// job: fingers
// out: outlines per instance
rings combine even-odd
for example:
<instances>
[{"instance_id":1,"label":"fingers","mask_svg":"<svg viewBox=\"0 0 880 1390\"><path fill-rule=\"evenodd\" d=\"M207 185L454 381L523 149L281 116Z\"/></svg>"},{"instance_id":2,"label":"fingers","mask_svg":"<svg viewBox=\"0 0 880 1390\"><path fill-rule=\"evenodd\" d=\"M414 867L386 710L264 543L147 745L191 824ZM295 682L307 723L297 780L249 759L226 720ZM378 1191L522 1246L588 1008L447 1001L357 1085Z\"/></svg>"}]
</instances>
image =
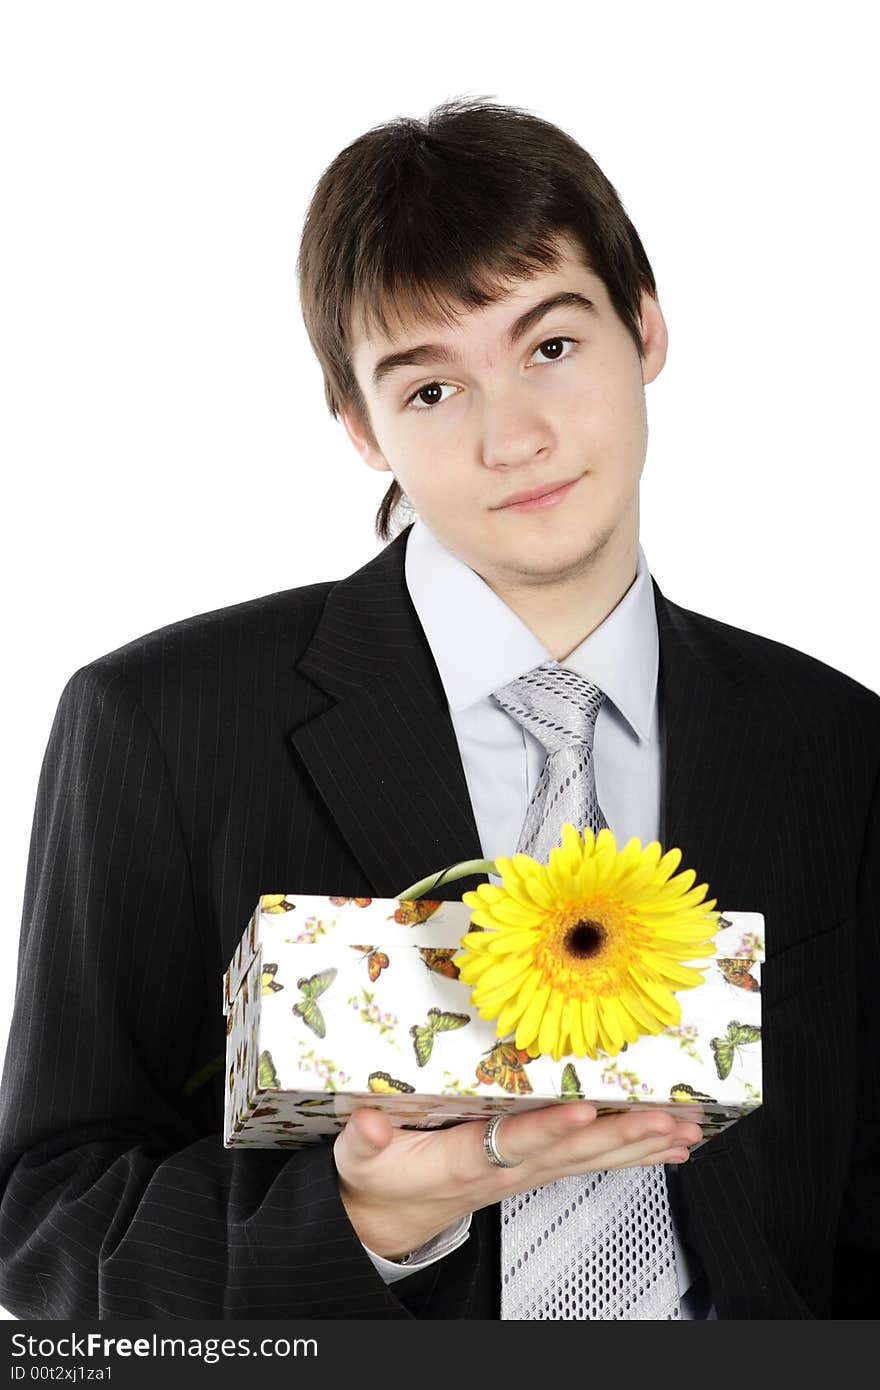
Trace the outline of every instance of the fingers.
<instances>
[{"instance_id":1,"label":"fingers","mask_svg":"<svg viewBox=\"0 0 880 1390\"><path fill-rule=\"evenodd\" d=\"M554 1145L596 1121L596 1108L588 1102L576 1101L563 1105L527 1111L520 1115L508 1114L495 1129L496 1148L505 1159L514 1162L536 1158Z\"/></svg>"},{"instance_id":2,"label":"fingers","mask_svg":"<svg viewBox=\"0 0 880 1390\"><path fill-rule=\"evenodd\" d=\"M576 1151L571 1144L564 1175L593 1170L598 1166L608 1169L649 1165L659 1163L680 1163L688 1161L689 1145L697 1142L701 1137L700 1127L691 1122L683 1122L665 1114L606 1117L608 1124L597 1123L589 1137L590 1144Z\"/></svg>"},{"instance_id":3,"label":"fingers","mask_svg":"<svg viewBox=\"0 0 880 1390\"><path fill-rule=\"evenodd\" d=\"M507 1161L524 1163L532 1175L541 1174L544 1181L581 1172L662 1162L684 1162L688 1155L688 1145L698 1142L701 1137L700 1125L660 1112L644 1112L596 1117L595 1107L584 1101L560 1106L534 1110L518 1116L508 1114L495 1130L495 1140L498 1151Z\"/></svg>"},{"instance_id":4,"label":"fingers","mask_svg":"<svg viewBox=\"0 0 880 1390\"><path fill-rule=\"evenodd\" d=\"M641 1141L622 1145L607 1150L601 1154L602 1167L608 1169L623 1167L645 1166L649 1164L686 1161L689 1151L687 1146L690 1141L677 1134L663 1134L650 1135ZM564 1174L568 1176L584 1170L579 1158L574 1155L572 1165Z\"/></svg>"}]
</instances>

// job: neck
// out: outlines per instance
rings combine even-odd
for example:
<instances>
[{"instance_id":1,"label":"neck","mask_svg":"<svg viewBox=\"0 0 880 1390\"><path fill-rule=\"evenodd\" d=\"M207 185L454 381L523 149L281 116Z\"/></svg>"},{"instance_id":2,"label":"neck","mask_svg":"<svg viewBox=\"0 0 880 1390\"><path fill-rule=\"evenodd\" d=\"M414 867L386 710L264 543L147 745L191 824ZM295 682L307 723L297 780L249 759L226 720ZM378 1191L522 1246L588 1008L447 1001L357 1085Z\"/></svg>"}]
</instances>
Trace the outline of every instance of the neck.
<instances>
[{"instance_id":1,"label":"neck","mask_svg":"<svg viewBox=\"0 0 880 1390\"><path fill-rule=\"evenodd\" d=\"M561 662L587 638L611 613L635 581L638 567L638 539L635 535L622 544L613 536L593 550L577 571L558 576L502 576L482 575L486 582L540 640L554 659Z\"/></svg>"}]
</instances>

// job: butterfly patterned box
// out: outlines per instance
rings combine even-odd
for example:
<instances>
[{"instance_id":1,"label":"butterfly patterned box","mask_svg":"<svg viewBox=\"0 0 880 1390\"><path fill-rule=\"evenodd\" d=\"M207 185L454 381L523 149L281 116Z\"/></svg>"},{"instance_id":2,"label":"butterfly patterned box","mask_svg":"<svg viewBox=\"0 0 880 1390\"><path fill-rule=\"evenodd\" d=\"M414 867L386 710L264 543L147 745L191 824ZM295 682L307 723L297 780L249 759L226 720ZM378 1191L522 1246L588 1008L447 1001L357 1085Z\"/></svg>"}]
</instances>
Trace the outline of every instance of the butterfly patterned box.
<instances>
[{"instance_id":1,"label":"butterfly patterned box","mask_svg":"<svg viewBox=\"0 0 880 1390\"><path fill-rule=\"evenodd\" d=\"M355 1107L383 1107L402 1128L431 1128L584 1096L603 1113L651 1106L700 1121L706 1141L761 1103L760 963L763 958L763 916L749 911L722 914L702 985L679 991L680 1024L627 1045L617 1056L534 1058L496 1035L494 1022L481 1019L453 960L471 923L471 910L462 903L263 894L223 979L223 1006L227 1021L224 1146L293 1147L333 1138Z\"/></svg>"}]
</instances>

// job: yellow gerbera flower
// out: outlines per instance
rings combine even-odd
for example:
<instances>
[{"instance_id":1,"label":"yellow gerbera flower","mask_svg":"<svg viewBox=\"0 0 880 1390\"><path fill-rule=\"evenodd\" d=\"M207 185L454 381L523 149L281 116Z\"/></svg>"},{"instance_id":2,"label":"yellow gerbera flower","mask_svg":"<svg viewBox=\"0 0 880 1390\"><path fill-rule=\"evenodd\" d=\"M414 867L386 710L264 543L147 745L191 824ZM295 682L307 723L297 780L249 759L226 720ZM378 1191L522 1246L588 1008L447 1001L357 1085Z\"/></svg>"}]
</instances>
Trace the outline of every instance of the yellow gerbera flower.
<instances>
[{"instance_id":1,"label":"yellow gerbera flower","mask_svg":"<svg viewBox=\"0 0 880 1390\"><path fill-rule=\"evenodd\" d=\"M473 986L471 999L483 1019L497 1018L496 1033L502 1038L515 1029L515 1045L534 1057L542 1053L596 1057L598 1048L611 1057L642 1034L656 1034L680 1021L681 1009L673 991L701 985L703 973L681 962L711 956L719 912L713 910L716 899L705 903L706 883L694 888L694 870L674 875L682 857L679 848L664 853L656 840L643 848L637 837L618 852L611 829L578 831L568 824L563 827L562 845L551 850L547 866L522 853L494 860L503 885L485 884L463 895L475 927L462 938L463 951L454 958L464 982Z\"/></svg>"}]
</instances>

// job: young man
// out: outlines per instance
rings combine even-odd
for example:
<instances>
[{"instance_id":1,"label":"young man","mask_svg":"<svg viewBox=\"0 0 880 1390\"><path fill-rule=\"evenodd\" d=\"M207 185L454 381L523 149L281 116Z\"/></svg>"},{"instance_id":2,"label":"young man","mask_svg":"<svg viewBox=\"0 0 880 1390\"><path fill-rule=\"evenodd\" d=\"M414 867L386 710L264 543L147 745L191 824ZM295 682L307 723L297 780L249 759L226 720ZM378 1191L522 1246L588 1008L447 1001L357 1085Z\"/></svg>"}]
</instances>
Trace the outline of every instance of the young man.
<instances>
[{"instance_id":1,"label":"young man","mask_svg":"<svg viewBox=\"0 0 880 1390\"><path fill-rule=\"evenodd\" d=\"M854 1317L876 1315L880 1250L876 902L880 888L880 698L811 657L672 604L651 579L639 540L639 485L647 444L644 387L663 368L667 333L646 254L609 181L571 138L522 111L461 101L365 134L333 162L316 187L304 232L299 273L306 325L324 371L327 399L367 464L394 476L377 521L384 539L405 493L418 519L356 574L202 615L148 635L76 672L63 693L40 778L0 1124L0 1302L22 1317L606 1317ZM216 987L258 893L273 888L388 896L435 867L513 850L541 793L546 750L503 700L512 681L558 668L595 695L591 795L621 845L634 835L680 848L722 906L763 911L768 942L763 981L764 1105L688 1158L698 1127L665 1116L597 1116L587 1102L505 1118L488 1148L481 1122L434 1133L395 1131L377 1110L359 1110L333 1145L289 1153L221 1148L223 1081L185 1098L184 1080L224 1046ZM548 1217L543 1248L555 1292L527 1291L527 1314L510 1297L523 1259L511 1258L510 1221L525 1204L564 1199L565 1240ZM647 1273L652 1249L663 1253L664 1299L652 1304ZM608 1193L621 1191L601 1244L589 1234ZM475 879L440 891L456 899Z\"/></svg>"}]
</instances>

